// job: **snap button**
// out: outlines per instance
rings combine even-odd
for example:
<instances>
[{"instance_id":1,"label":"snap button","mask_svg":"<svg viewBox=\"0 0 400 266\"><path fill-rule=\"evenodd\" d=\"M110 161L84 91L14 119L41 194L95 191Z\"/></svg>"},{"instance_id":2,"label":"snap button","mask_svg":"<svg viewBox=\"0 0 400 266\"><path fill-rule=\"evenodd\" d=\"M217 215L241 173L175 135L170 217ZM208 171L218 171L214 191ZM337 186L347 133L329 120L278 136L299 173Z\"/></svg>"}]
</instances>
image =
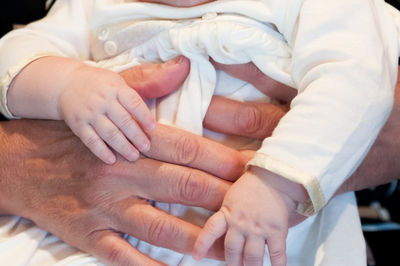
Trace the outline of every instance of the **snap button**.
<instances>
[{"instance_id":1,"label":"snap button","mask_svg":"<svg viewBox=\"0 0 400 266\"><path fill-rule=\"evenodd\" d=\"M101 41L103 41L107 39L109 35L109 29L106 27L100 27L97 32L97 38Z\"/></svg>"},{"instance_id":2,"label":"snap button","mask_svg":"<svg viewBox=\"0 0 400 266\"><path fill-rule=\"evenodd\" d=\"M204 20L207 20L212 19L217 17L217 13L215 12L209 12L205 14L202 16L203 21Z\"/></svg>"},{"instance_id":3,"label":"snap button","mask_svg":"<svg viewBox=\"0 0 400 266\"><path fill-rule=\"evenodd\" d=\"M104 43L104 51L105 51L107 55L112 56L116 55L118 50L118 47L116 43L112 41L108 41Z\"/></svg>"}]
</instances>

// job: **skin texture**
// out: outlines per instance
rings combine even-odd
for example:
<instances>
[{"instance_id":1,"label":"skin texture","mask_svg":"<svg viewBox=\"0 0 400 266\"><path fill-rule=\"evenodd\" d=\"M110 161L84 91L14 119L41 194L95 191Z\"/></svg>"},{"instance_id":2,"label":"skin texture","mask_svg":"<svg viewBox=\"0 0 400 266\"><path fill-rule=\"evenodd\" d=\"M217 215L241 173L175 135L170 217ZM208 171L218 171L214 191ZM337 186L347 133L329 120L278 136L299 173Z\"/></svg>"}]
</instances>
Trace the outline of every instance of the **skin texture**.
<instances>
[{"instance_id":1,"label":"skin texture","mask_svg":"<svg viewBox=\"0 0 400 266\"><path fill-rule=\"evenodd\" d=\"M114 265L161 265L135 250L121 238L119 232L125 232L154 244L187 253L191 251L200 229L154 208L144 199L152 199L169 202L178 202L217 210L230 186L230 182L220 180L217 176L233 181L241 175L248 156L179 130L159 125L151 136L152 147L147 155L131 164L119 156L114 166L101 163L62 122L16 120L0 123L0 147L2 155L0 159L0 210L2 214L12 214L27 217L73 246L90 253L105 262ZM239 103L217 97L213 99L204 123L215 130L222 128L228 133L260 139L270 135L274 125L284 115L286 106L276 106L257 103ZM400 165L394 163L400 150L398 137L400 116L399 110L400 98L397 93L393 112L367 157L355 174L342 187L338 193L359 189L388 182L397 178L400 173ZM223 244L221 240L209 251L208 256L223 259ZM131 70L124 75L139 80L143 72ZM298 216L297 223L305 217ZM252 68L246 65L245 72ZM256 71L250 70L249 77Z\"/></svg>"},{"instance_id":2,"label":"skin texture","mask_svg":"<svg viewBox=\"0 0 400 266\"><path fill-rule=\"evenodd\" d=\"M279 266L286 265L286 239L289 227L296 223L299 216L296 212L296 202L304 202L308 197L303 187L264 169L253 167L241 176L232 186L226 195L219 211L214 214L206 223L197 240L193 252L193 258L200 260L207 255L208 250L215 241L225 235L225 260L228 265L262 265L265 245L267 242L272 266ZM262 73L252 63L234 66L236 67L227 66L213 62L215 67L231 75L245 80L251 83L262 92L271 97L277 97L282 103L289 103L295 94L295 90L270 79ZM262 132L265 138L273 131L266 128ZM279 119L270 124L275 127ZM279 114L284 114L285 109L281 108ZM221 109L225 115L230 116ZM260 205L259 202L266 202Z\"/></svg>"},{"instance_id":3,"label":"skin texture","mask_svg":"<svg viewBox=\"0 0 400 266\"><path fill-rule=\"evenodd\" d=\"M279 189L282 178L271 173L265 176L264 175L265 170L261 169L248 171L234 183L228 191L225 197L221 208L208 220L196 241L193 253L193 258L200 259L206 255L208 250L216 240L226 234L224 243L225 249L225 259L228 265L262 265L264 256L265 244L268 243L271 265L286 265L286 239L288 232L290 216L295 215L296 204L293 199ZM261 201L270 204L260 204Z\"/></svg>"},{"instance_id":4,"label":"skin texture","mask_svg":"<svg viewBox=\"0 0 400 266\"><path fill-rule=\"evenodd\" d=\"M0 213L25 216L70 244L92 254L108 264L117 265L162 265L134 249L120 236L120 232L127 233L154 244L186 253L191 251L201 229L184 222L152 207L146 199L195 205L214 210L219 208L231 184L218 178L234 181L242 174L243 167L251 153L241 153L173 128L158 126L149 138L153 144L149 152L134 163L129 163L118 155L116 164L110 166L100 162L62 122L21 120L0 123L0 147L2 155L0 159ZM279 105L252 103L241 103L217 97L213 99L204 123L208 128L228 134L242 135L259 139L268 137L287 109L287 92L283 96L278 93L277 97L285 104ZM398 136L400 129L400 96L396 92L395 105L387 123L364 161L354 174L339 189L337 194L386 183L399 178L400 166L396 161L400 151ZM258 89L268 89L272 85L278 89L280 85L263 75L251 63L240 66L217 66L227 72L247 78ZM157 83L142 77L142 71L131 70L122 75L130 87L140 80L140 86L135 90L146 92L146 88L153 87L163 90ZM223 244L221 240L209 251L208 256L223 259ZM196 5L206 1L185 1L161 0L157 2L182 6ZM300 216L291 218L295 224L306 218ZM150 92L146 97L158 97ZM147 70L158 72L158 67ZM175 81L164 75L164 80Z\"/></svg>"},{"instance_id":5,"label":"skin texture","mask_svg":"<svg viewBox=\"0 0 400 266\"><path fill-rule=\"evenodd\" d=\"M112 166L103 165L91 155L62 123L24 120L2 123L1 132L2 148L10 153L2 157L1 165L8 165L2 169L2 183L8 184L3 187L1 204L3 213L19 215L31 219L40 226L55 234L68 243L92 254L109 263L117 264L149 262L156 263L137 252L121 238L118 232L125 232L155 244L168 247L181 252L189 252L200 228L186 223L152 207L145 199L200 206L213 210L218 208L229 185L224 179L234 181L242 172L247 159L242 154L188 133L161 125L149 135L153 144L146 156L131 164L121 158ZM162 78L170 75L170 71L154 65L155 70L147 72L140 68L136 68L122 74L125 79L134 78L137 83L138 92L145 97L148 88L165 90L163 83L152 84L144 81L155 72ZM221 253L215 253L212 257L221 258ZM180 239L175 243L171 243L169 239ZM210 174L219 175L219 179Z\"/></svg>"},{"instance_id":6,"label":"skin texture","mask_svg":"<svg viewBox=\"0 0 400 266\"><path fill-rule=\"evenodd\" d=\"M129 161L135 161L139 156L139 152L147 152L151 145L146 134L155 129L156 123L150 111L144 101L148 99L131 88L147 87L150 92L152 84L144 84L144 79L134 79L130 78L131 84L127 84L122 76L112 71L86 65L74 59L58 57L44 57L30 63L24 70L25 75L18 75L8 91L8 104L12 113L18 117L42 119L64 120L71 129L94 154L106 163L111 164L115 163L116 159L115 155L110 148L117 152ZM171 86L167 86L165 90L158 92L151 97L160 97L166 95L183 83L189 71L189 60L183 57L179 57L164 64L157 65L161 68L164 67L169 73L162 76L177 75L176 82ZM149 69L154 69L150 64L142 67L144 78L159 85L151 76ZM43 73L51 73L46 79L36 79Z\"/></svg>"},{"instance_id":7,"label":"skin texture","mask_svg":"<svg viewBox=\"0 0 400 266\"><path fill-rule=\"evenodd\" d=\"M185 253L189 253L200 228L182 221L151 206L145 199L201 206L214 211L218 208L230 183L207 172L221 172L220 167L227 167L230 179L241 174L245 160L241 154L210 142L201 147L189 145L187 139L192 139L200 141L200 137L160 125L152 134L151 138L156 143L165 144L149 151L147 155L156 157L172 163L163 162L145 157L131 163L119 157L117 163L111 166L102 163L91 154L62 122L22 120L1 123L1 144L3 151L9 151L7 155L1 158L1 172L1 213L18 215L30 219L43 228L56 235L69 244L92 254L107 263L114 265L143 265L142 261L157 264L139 253L120 236L119 232L125 232L154 244L170 248ZM201 164L202 155L213 146L219 152L214 155L217 164L205 166L204 171L189 167ZM221 258L221 250L216 246L215 253L211 257ZM166 134L173 141L163 141ZM228 155L229 160L222 157Z\"/></svg>"},{"instance_id":8,"label":"skin texture","mask_svg":"<svg viewBox=\"0 0 400 266\"><path fill-rule=\"evenodd\" d=\"M9 167L1 167L1 181L4 185L0 200L2 213L18 215L28 218L73 246L90 253L107 263L120 265L145 262L157 263L139 253L120 236L119 232L128 233L149 242L185 253L189 252L200 228L182 221L150 206L148 200L179 203L204 207L214 211L220 206L223 196L230 184L222 179L234 181L243 171L247 158L241 153L183 131L160 125L148 135L153 144L140 160L130 164L118 155L116 164L110 166L102 164L94 158L62 123L24 120L1 123L2 151L11 151L2 158L1 165ZM163 64L151 64L133 68L121 73L121 77L144 99L161 96L179 87L189 71L189 62L185 59ZM38 64L30 64L18 76L12 86L35 82L31 78ZM221 249L216 248L212 257L222 259ZM172 243L170 239L180 239Z\"/></svg>"}]
</instances>

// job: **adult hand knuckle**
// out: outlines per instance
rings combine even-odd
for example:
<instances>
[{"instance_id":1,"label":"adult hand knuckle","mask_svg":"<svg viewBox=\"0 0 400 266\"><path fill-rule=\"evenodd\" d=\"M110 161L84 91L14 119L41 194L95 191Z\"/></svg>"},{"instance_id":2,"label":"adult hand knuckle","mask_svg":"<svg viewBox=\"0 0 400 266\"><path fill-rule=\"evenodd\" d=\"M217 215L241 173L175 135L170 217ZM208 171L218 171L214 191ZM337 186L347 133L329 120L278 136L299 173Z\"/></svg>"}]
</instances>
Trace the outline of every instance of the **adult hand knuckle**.
<instances>
[{"instance_id":1,"label":"adult hand knuckle","mask_svg":"<svg viewBox=\"0 0 400 266\"><path fill-rule=\"evenodd\" d=\"M237 112L234 117L234 122L235 124L237 129L241 132L247 135L251 135L259 131L262 127L261 110L254 105L248 105Z\"/></svg>"},{"instance_id":2,"label":"adult hand knuckle","mask_svg":"<svg viewBox=\"0 0 400 266\"><path fill-rule=\"evenodd\" d=\"M187 165L193 163L199 155L200 150L200 146L198 142L195 138L188 136L184 135L176 142L175 147L175 151L176 160L178 164Z\"/></svg>"},{"instance_id":3,"label":"adult hand knuckle","mask_svg":"<svg viewBox=\"0 0 400 266\"><path fill-rule=\"evenodd\" d=\"M107 261L111 263L113 265L121 265L117 263L121 263L123 256L124 258L124 253L122 249L121 250L117 244L110 243L108 249L107 258L106 256Z\"/></svg>"},{"instance_id":4,"label":"adult hand knuckle","mask_svg":"<svg viewBox=\"0 0 400 266\"><path fill-rule=\"evenodd\" d=\"M272 110L268 116L266 116L264 121L267 121L263 124L264 130L264 137L270 136L282 117L283 117L285 113L286 113L284 109L277 106L277 107Z\"/></svg>"},{"instance_id":5,"label":"adult hand knuckle","mask_svg":"<svg viewBox=\"0 0 400 266\"><path fill-rule=\"evenodd\" d=\"M219 174L219 177L229 181L235 181L244 173L245 169L245 167L248 161L247 157L246 157L239 153L238 153L225 158L225 161L219 163L218 168L218 173L223 173L223 175Z\"/></svg>"},{"instance_id":6,"label":"adult hand knuckle","mask_svg":"<svg viewBox=\"0 0 400 266\"><path fill-rule=\"evenodd\" d=\"M202 179L199 175L192 171L185 171L180 177L177 188L178 193L175 197L178 202L186 203L191 202L197 202L203 199L205 194L206 194L207 188L206 182Z\"/></svg>"},{"instance_id":7,"label":"adult hand knuckle","mask_svg":"<svg viewBox=\"0 0 400 266\"><path fill-rule=\"evenodd\" d=\"M118 166L119 162L117 162L113 165L107 165L101 162L92 167L91 170L90 175L88 176L84 186L81 190L80 197L88 206L95 207L106 206L121 199L124 195L120 193L116 193L112 187L114 183L110 185L110 180L114 178L118 174L115 170Z\"/></svg>"},{"instance_id":8,"label":"adult hand knuckle","mask_svg":"<svg viewBox=\"0 0 400 266\"><path fill-rule=\"evenodd\" d=\"M166 215L162 214L163 215L160 215L156 218L152 220L148 229L148 233L147 238L149 242L155 244L159 246L163 246L170 241L171 235L178 231L177 230L176 226L168 222Z\"/></svg>"}]
</instances>

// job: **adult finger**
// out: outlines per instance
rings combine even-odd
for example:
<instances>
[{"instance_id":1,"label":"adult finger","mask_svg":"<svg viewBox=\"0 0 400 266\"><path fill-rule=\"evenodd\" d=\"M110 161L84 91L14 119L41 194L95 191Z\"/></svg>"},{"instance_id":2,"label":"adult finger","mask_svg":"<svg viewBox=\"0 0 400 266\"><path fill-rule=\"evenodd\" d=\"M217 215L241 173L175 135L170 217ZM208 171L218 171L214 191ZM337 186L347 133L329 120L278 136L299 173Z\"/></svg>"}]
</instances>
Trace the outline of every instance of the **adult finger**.
<instances>
[{"instance_id":1,"label":"adult finger","mask_svg":"<svg viewBox=\"0 0 400 266\"><path fill-rule=\"evenodd\" d=\"M265 241L263 238L256 236L249 236L246 240L245 246L244 248L243 259L244 265L249 266L262 266L263 264L263 259L265 251Z\"/></svg>"},{"instance_id":2,"label":"adult finger","mask_svg":"<svg viewBox=\"0 0 400 266\"><path fill-rule=\"evenodd\" d=\"M157 98L168 94L180 87L186 78L190 70L190 63L188 59L182 56L177 57L177 58L161 64L145 64L128 69L119 73L128 85L130 87L134 89L144 100L152 98Z\"/></svg>"},{"instance_id":3,"label":"adult finger","mask_svg":"<svg viewBox=\"0 0 400 266\"><path fill-rule=\"evenodd\" d=\"M230 65L226 65L218 63L212 60L213 65L218 69L223 71L232 76L250 83L259 90L267 95L272 98L284 102L289 102L296 96L297 92L296 90L290 87L279 82L274 80L259 70L252 62L244 64Z\"/></svg>"},{"instance_id":4,"label":"adult finger","mask_svg":"<svg viewBox=\"0 0 400 266\"><path fill-rule=\"evenodd\" d=\"M185 131L159 124L156 129L150 133L151 146L150 151L145 153L146 156L156 159L176 164L185 165L205 171L224 179L232 181L235 180L243 173L247 160L246 156L235 150L213 141L201 137Z\"/></svg>"},{"instance_id":5,"label":"adult finger","mask_svg":"<svg viewBox=\"0 0 400 266\"><path fill-rule=\"evenodd\" d=\"M123 162L118 162L118 167L112 167L106 168L103 172L107 173L105 177L99 176L98 181L103 186L107 188L116 201L135 195L144 198L161 202L176 203L181 203L186 205L197 206L212 210L216 210L220 208L225 194L230 187L230 182L228 182L199 170L187 167L167 163L147 158L142 158L133 163Z\"/></svg>"},{"instance_id":6,"label":"adult finger","mask_svg":"<svg viewBox=\"0 0 400 266\"><path fill-rule=\"evenodd\" d=\"M288 106L284 105L277 105L268 103L242 102L237 101L218 96L215 96L212 100L203 122L204 127L214 131L226 134L244 136L262 140L263 139L271 135L274 129L279 122L281 118L285 115L288 110Z\"/></svg>"},{"instance_id":7,"label":"adult finger","mask_svg":"<svg viewBox=\"0 0 400 266\"><path fill-rule=\"evenodd\" d=\"M117 223L116 228L120 231L124 232L146 242L182 253L190 253L192 250L196 239L201 229L199 226L190 223L182 220L152 206L143 200L141 204L139 204L137 199L132 198L121 202L115 210L125 210L119 212L118 215L114 215L116 218L114 222ZM218 241L212 248L209 254L210 259L211 258L223 260L223 245L222 241ZM179 241L171 241L171 239L179 239Z\"/></svg>"},{"instance_id":8,"label":"adult finger","mask_svg":"<svg viewBox=\"0 0 400 266\"><path fill-rule=\"evenodd\" d=\"M167 265L152 259L138 251L117 233L109 230L105 230L103 231L96 231L89 235L89 245L85 248L88 252L106 263L110 265L148 265L154 266Z\"/></svg>"},{"instance_id":9,"label":"adult finger","mask_svg":"<svg viewBox=\"0 0 400 266\"><path fill-rule=\"evenodd\" d=\"M202 4L213 1L214 0L140 0L138 1L143 2L158 3L162 4L179 7L187 7L194 6Z\"/></svg>"}]
</instances>

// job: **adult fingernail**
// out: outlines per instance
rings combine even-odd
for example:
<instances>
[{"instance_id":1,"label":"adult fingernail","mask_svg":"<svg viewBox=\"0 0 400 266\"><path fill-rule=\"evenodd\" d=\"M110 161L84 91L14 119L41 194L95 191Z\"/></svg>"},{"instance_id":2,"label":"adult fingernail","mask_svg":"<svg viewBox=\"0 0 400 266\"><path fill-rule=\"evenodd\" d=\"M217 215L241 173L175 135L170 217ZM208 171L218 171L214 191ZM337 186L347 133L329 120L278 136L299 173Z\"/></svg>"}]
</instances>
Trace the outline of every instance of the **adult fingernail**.
<instances>
[{"instance_id":1,"label":"adult fingernail","mask_svg":"<svg viewBox=\"0 0 400 266\"><path fill-rule=\"evenodd\" d=\"M164 64L168 65L172 65L179 64L183 61L184 56L179 56L171 60L170 60Z\"/></svg>"}]
</instances>

